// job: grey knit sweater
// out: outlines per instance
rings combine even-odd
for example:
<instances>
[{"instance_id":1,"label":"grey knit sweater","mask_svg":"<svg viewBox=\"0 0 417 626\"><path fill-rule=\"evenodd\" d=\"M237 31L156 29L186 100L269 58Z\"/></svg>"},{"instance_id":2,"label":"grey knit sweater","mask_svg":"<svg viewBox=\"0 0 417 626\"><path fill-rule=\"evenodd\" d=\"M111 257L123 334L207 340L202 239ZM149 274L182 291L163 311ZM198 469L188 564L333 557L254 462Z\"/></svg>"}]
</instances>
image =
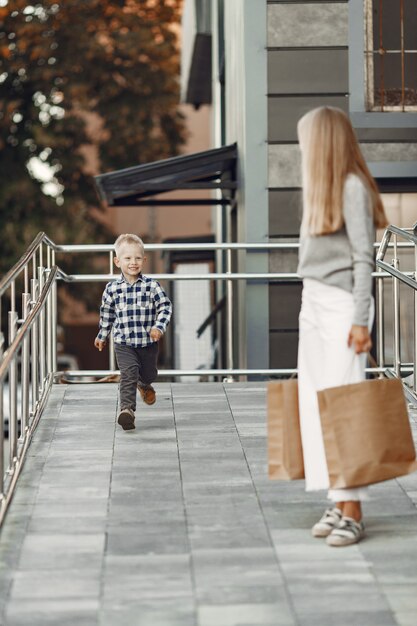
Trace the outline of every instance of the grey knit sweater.
<instances>
[{"instance_id":1,"label":"grey knit sweater","mask_svg":"<svg viewBox=\"0 0 417 626\"><path fill-rule=\"evenodd\" d=\"M349 174L345 183L343 203L343 214L345 223L341 230L328 235L312 236L304 233L301 228L298 272L302 278L311 278L332 286L338 287L346 291L353 293L355 309L353 324L366 326L368 322L372 285L374 228L370 203L369 193L364 184L357 175Z\"/></svg>"}]
</instances>

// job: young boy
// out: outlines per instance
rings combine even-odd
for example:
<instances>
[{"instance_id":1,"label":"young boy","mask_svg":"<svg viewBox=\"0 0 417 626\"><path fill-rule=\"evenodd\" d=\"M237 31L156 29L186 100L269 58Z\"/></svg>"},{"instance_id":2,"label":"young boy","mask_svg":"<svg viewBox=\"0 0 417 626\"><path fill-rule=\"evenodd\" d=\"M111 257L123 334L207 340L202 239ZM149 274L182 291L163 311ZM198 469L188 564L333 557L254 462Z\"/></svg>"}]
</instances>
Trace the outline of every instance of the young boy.
<instances>
[{"instance_id":1,"label":"young boy","mask_svg":"<svg viewBox=\"0 0 417 626\"><path fill-rule=\"evenodd\" d=\"M143 401L150 406L156 402L156 395L151 383L156 379L157 371L158 342L165 332L172 314L172 304L158 282L141 274L146 259L142 240L134 234L123 234L118 237L114 245L116 254L114 261L116 266L121 269L120 277L106 284L103 294L100 312L99 332L94 342L95 347L102 350L113 327L116 356L120 372L120 410L118 422L124 430L135 429L136 389L138 389Z\"/></svg>"}]
</instances>

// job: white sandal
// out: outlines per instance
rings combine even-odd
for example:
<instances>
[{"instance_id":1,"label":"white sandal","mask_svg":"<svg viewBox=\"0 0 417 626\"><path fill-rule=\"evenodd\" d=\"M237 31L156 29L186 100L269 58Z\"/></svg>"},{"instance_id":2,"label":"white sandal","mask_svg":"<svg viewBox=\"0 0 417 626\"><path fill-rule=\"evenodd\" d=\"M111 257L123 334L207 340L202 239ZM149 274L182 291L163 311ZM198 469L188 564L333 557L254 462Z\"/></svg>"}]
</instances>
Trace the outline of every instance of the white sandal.
<instances>
[{"instance_id":1,"label":"white sandal","mask_svg":"<svg viewBox=\"0 0 417 626\"><path fill-rule=\"evenodd\" d=\"M321 518L312 528L312 535L317 538L321 538L326 537L338 526L342 518L342 513L340 509L335 506L334 508L326 510Z\"/></svg>"},{"instance_id":2,"label":"white sandal","mask_svg":"<svg viewBox=\"0 0 417 626\"><path fill-rule=\"evenodd\" d=\"M365 536L365 530L362 522L358 522L352 518L343 516L341 521L337 528L334 528L327 538L327 545L334 547L341 547L351 545L359 542Z\"/></svg>"}]
</instances>

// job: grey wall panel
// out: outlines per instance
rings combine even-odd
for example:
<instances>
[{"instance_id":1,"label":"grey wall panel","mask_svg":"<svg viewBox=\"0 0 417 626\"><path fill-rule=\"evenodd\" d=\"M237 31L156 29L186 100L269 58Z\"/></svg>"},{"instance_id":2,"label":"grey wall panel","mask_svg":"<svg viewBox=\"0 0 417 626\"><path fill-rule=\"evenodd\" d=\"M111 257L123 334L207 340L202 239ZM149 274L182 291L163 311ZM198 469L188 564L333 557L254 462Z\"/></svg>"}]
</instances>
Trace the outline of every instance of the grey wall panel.
<instances>
[{"instance_id":1,"label":"grey wall panel","mask_svg":"<svg viewBox=\"0 0 417 626\"><path fill-rule=\"evenodd\" d=\"M271 188L288 188L301 187L301 156L298 144L275 144L268 147L268 186Z\"/></svg>"},{"instance_id":2,"label":"grey wall panel","mask_svg":"<svg viewBox=\"0 0 417 626\"><path fill-rule=\"evenodd\" d=\"M288 331L276 332L272 331L270 334L270 368L295 368L297 364L298 332L294 331Z\"/></svg>"},{"instance_id":3,"label":"grey wall panel","mask_svg":"<svg viewBox=\"0 0 417 626\"><path fill-rule=\"evenodd\" d=\"M367 161L372 162L417 162L417 143L366 143L361 145L362 151Z\"/></svg>"},{"instance_id":4,"label":"grey wall panel","mask_svg":"<svg viewBox=\"0 0 417 626\"><path fill-rule=\"evenodd\" d=\"M290 236L298 235L300 225L302 209L302 194L301 190L270 190L269 195L269 234L270 238L276 236Z\"/></svg>"},{"instance_id":5,"label":"grey wall panel","mask_svg":"<svg viewBox=\"0 0 417 626\"><path fill-rule=\"evenodd\" d=\"M348 63L347 50L268 50L268 94L343 94L348 92Z\"/></svg>"},{"instance_id":6,"label":"grey wall panel","mask_svg":"<svg viewBox=\"0 0 417 626\"><path fill-rule=\"evenodd\" d=\"M296 247L295 249L279 250L271 251L269 257L269 271L272 273L295 273L297 269L298 261L298 250Z\"/></svg>"},{"instance_id":7,"label":"grey wall panel","mask_svg":"<svg viewBox=\"0 0 417 626\"><path fill-rule=\"evenodd\" d=\"M268 6L268 46L275 47L334 46L348 46L348 8L346 4L301 3L303 4L277 4Z\"/></svg>"},{"instance_id":8,"label":"grey wall panel","mask_svg":"<svg viewBox=\"0 0 417 626\"><path fill-rule=\"evenodd\" d=\"M356 128L356 134L360 141L375 142L380 142L413 141L417 141L417 127L415 128Z\"/></svg>"},{"instance_id":9,"label":"grey wall panel","mask_svg":"<svg viewBox=\"0 0 417 626\"><path fill-rule=\"evenodd\" d=\"M307 112L316 107L325 105L338 107L348 112L348 98L344 96L307 96L305 97L270 97L268 100L268 139L270 142L275 141L297 141L297 122Z\"/></svg>"},{"instance_id":10,"label":"grey wall panel","mask_svg":"<svg viewBox=\"0 0 417 626\"><path fill-rule=\"evenodd\" d=\"M271 331L277 329L289 329L298 330L298 316L300 308L302 283L287 283L289 284L271 285L269 291L270 315L270 325Z\"/></svg>"}]
</instances>

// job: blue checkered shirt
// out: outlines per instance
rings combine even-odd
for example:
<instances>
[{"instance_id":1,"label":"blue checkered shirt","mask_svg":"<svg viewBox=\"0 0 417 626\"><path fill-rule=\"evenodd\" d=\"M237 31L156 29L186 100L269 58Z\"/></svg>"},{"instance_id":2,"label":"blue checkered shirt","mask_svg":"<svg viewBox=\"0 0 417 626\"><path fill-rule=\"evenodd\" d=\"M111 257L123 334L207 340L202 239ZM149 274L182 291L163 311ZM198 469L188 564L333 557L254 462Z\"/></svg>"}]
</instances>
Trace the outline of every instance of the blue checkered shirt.
<instances>
[{"instance_id":1,"label":"blue checkered shirt","mask_svg":"<svg viewBox=\"0 0 417 626\"><path fill-rule=\"evenodd\" d=\"M113 328L114 341L118 344L141 347L154 343L149 334L152 328L156 328L164 334L170 320L172 311L172 304L162 288L156 280L140 275L135 283L131 285L121 273L119 278L106 284L103 294L100 312L99 332L96 338L105 341Z\"/></svg>"}]
</instances>

